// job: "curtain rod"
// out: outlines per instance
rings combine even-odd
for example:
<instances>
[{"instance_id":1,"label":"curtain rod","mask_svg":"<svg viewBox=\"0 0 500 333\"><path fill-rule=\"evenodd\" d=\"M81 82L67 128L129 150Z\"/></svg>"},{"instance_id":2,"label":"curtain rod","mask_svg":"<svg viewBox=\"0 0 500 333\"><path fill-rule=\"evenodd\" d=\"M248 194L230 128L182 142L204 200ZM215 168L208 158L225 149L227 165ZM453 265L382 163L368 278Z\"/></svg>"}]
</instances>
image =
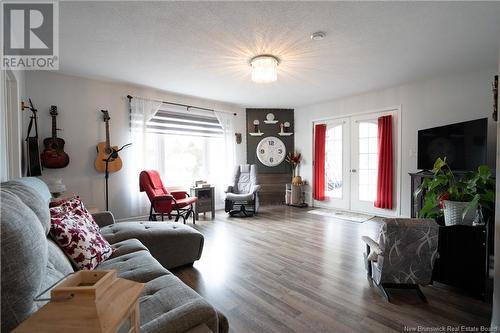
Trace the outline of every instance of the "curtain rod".
<instances>
[{"instance_id":1,"label":"curtain rod","mask_svg":"<svg viewBox=\"0 0 500 333\"><path fill-rule=\"evenodd\" d=\"M215 111L216 110L207 108L190 105L177 103L160 100L155 99L151 99L162 103L177 106L186 107L188 112L190 108L208 111L215 112ZM134 96L129 95L126 96L130 102L133 97L134 99ZM219 111L221 112L230 113L232 112L225 111ZM236 114L238 113L233 113L234 116L238 115Z\"/></svg>"}]
</instances>

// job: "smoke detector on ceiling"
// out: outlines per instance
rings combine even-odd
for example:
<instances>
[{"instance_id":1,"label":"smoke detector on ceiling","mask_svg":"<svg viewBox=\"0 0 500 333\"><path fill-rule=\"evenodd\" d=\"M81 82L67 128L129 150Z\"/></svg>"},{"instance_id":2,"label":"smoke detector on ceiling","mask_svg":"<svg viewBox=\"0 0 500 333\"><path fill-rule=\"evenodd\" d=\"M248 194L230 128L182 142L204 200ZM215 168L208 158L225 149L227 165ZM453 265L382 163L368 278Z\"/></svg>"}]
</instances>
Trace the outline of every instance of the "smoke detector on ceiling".
<instances>
[{"instance_id":1,"label":"smoke detector on ceiling","mask_svg":"<svg viewBox=\"0 0 500 333\"><path fill-rule=\"evenodd\" d=\"M324 39L326 35L326 33L321 31L317 31L319 32L315 32L311 35L311 39L315 41L319 41Z\"/></svg>"}]
</instances>

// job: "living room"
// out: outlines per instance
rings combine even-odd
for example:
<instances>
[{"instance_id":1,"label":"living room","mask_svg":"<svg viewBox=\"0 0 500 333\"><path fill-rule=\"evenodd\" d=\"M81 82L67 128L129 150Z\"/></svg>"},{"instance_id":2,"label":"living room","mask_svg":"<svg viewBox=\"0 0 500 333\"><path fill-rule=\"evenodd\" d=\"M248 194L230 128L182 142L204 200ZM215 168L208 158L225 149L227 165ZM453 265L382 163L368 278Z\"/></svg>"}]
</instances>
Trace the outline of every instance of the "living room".
<instances>
[{"instance_id":1,"label":"living room","mask_svg":"<svg viewBox=\"0 0 500 333\"><path fill-rule=\"evenodd\" d=\"M13 1L3 2L1 179L2 180L2 331L106 331L89 325L94 320L103 323L119 313L136 318L111 330L144 332L403 332L403 331L497 331L500 324L500 270L493 269L500 259L498 201L495 198L500 133L497 126L498 74L500 70L500 4L495 2L44 2L47 7ZM74 312L53 297L76 279L97 278L86 273L111 272L99 278L138 289L130 305L114 300L113 306L99 308L99 302L90 305L75 296L66 302L74 304ZM83 215L99 246L86 245L91 254L87 267L76 260L74 249L61 237L61 222L70 238ZM52 54L40 53L40 46L24 53L20 45L43 43L47 37L44 24L49 22ZM7 24L20 20L30 29L19 34ZM81 317L85 306L97 306L97 318ZM395 266L411 267L408 276L396 278ZM401 234L395 239L396 258L389 242L390 233ZM50 326L55 315L70 323ZM49 252L45 259L35 258L36 251ZM20 283L13 276L31 276ZM13 238L12 231L30 236ZM453 202L467 203L453 210ZM15 16L31 10L32 16Z\"/></svg>"}]
</instances>

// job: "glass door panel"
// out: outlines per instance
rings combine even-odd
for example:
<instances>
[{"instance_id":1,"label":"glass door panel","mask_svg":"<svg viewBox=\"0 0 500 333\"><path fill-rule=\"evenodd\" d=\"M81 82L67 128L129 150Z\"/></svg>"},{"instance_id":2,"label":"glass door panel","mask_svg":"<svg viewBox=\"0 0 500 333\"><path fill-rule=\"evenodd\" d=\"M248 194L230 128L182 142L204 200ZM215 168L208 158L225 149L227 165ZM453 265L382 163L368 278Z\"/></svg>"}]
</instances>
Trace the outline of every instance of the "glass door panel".
<instances>
[{"instance_id":1,"label":"glass door panel","mask_svg":"<svg viewBox=\"0 0 500 333\"><path fill-rule=\"evenodd\" d=\"M325 150L326 154L325 159L325 172L326 196L337 199L342 199L343 195L342 189L343 183L343 171L342 146L343 142L342 137L342 124L338 124L333 126L327 126L326 139L326 146Z\"/></svg>"},{"instance_id":2,"label":"glass door panel","mask_svg":"<svg viewBox=\"0 0 500 333\"><path fill-rule=\"evenodd\" d=\"M359 175L358 192L358 200L371 202L373 203L376 199L376 191L378 171L378 128L377 123L367 121L359 122L359 134L358 138L359 142L359 160L358 171Z\"/></svg>"},{"instance_id":3,"label":"glass door panel","mask_svg":"<svg viewBox=\"0 0 500 333\"><path fill-rule=\"evenodd\" d=\"M372 115L351 117L352 134L351 139L352 143L351 176L352 185L351 198L351 210L370 212L374 210L374 203L376 199L377 189L378 167L378 131L377 118Z\"/></svg>"},{"instance_id":4,"label":"glass door panel","mask_svg":"<svg viewBox=\"0 0 500 333\"><path fill-rule=\"evenodd\" d=\"M350 178L349 173L349 161L350 151L349 142L350 140L349 135L350 131L348 118L343 118L325 122L327 126L325 152L325 193L326 199L323 201L315 201L315 205L331 208L349 209L350 194L349 189Z\"/></svg>"}]
</instances>

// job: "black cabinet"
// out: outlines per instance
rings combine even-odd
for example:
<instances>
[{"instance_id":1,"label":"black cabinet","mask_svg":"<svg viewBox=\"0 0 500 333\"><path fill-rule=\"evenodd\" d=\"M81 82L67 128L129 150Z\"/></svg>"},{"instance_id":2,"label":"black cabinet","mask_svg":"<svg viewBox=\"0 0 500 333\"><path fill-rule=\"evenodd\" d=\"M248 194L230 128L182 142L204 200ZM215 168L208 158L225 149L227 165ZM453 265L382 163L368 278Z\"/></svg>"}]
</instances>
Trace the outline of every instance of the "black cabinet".
<instances>
[{"instance_id":1,"label":"black cabinet","mask_svg":"<svg viewBox=\"0 0 500 333\"><path fill-rule=\"evenodd\" d=\"M494 222L492 217L484 216L490 222L483 226L468 226L464 225L444 226L444 221L437 221L440 225L438 247L439 257L436 261L433 273L433 280L469 291L477 295L485 297L487 293L489 274L489 257L493 252ZM414 197L413 193L425 178L432 177L432 173L428 172L420 172L416 173L410 173L411 181L411 217L416 218L423 204L423 198L425 192L421 193L418 197ZM456 177L460 177L459 173Z\"/></svg>"},{"instance_id":2,"label":"black cabinet","mask_svg":"<svg viewBox=\"0 0 500 333\"><path fill-rule=\"evenodd\" d=\"M486 226L477 226L455 225L453 226L440 226L438 248L439 257L436 261L433 273L433 280L442 283L466 290L474 294L485 297L487 292L489 267L488 248L488 230Z\"/></svg>"}]
</instances>

